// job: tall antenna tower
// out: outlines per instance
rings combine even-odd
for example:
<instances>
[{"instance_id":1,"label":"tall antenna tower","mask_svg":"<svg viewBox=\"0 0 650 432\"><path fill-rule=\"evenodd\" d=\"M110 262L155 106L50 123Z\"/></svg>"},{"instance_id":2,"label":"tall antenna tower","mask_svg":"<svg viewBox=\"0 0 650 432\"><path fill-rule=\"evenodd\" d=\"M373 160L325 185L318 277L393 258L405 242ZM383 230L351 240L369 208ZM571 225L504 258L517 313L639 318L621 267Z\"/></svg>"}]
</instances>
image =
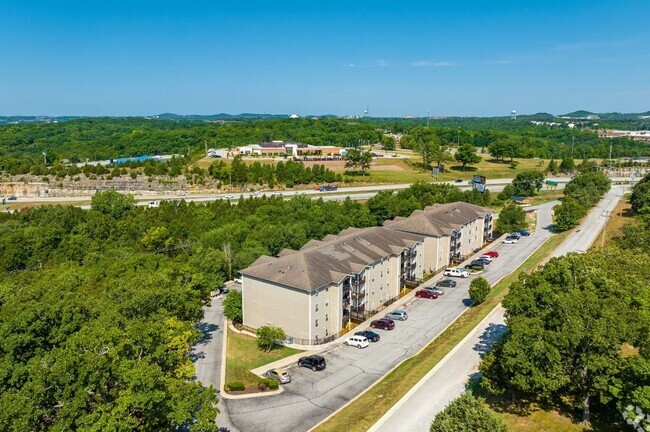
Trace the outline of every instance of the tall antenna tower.
<instances>
[{"instance_id":1,"label":"tall antenna tower","mask_svg":"<svg viewBox=\"0 0 650 432\"><path fill-rule=\"evenodd\" d=\"M511 113L511 118L512 120L516 120L517 114L516 115L516 110L512 110Z\"/></svg>"}]
</instances>

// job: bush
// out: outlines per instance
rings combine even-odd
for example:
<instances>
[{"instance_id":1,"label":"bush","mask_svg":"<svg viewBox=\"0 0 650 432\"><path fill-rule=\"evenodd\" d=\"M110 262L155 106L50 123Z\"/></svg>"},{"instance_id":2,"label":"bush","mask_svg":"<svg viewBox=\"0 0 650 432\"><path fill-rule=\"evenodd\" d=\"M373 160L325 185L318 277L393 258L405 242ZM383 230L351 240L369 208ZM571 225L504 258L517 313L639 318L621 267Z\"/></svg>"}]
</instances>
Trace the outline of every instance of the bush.
<instances>
[{"instance_id":1,"label":"bush","mask_svg":"<svg viewBox=\"0 0 650 432\"><path fill-rule=\"evenodd\" d=\"M473 279L470 285L469 294L470 298L475 304L479 304L483 302L487 297L490 292L491 288L489 282L485 278L480 277Z\"/></svg>"},{"instance_id":2,"label":"bush","mask_svg":"<svg viewBox=\"0 0 650 432\"><path fill-rule=\"evenodd\" d=\"M242 296L241 292L233 290L228 293L226 297L223 301L223 305L224 315L229 319L235 324L241 324L243 321Z\"/></svg>"},{"instance_id":3,"label":"bush","mask_svg":"<svg viewBox=\"0 0 650 432\"><path fill-rule=\"evenodd\" d=\"M242 382L236 381L238 382L230 382L225 384L225 387L226 391L241 391L245 390L245 384Z\"/></svg>"},{"instance_id":4,"label":"bush","mask_svg":"<svg viewBox=\"0 0 650 432\"><path fill-rule=\"evenodd\" d=\"M279 388L279 382L273 379L264 378L259 381L258 385L258 389L262 390L263 391L267 389L271 390L275 390Z\"/></svg>"}]
</instances>

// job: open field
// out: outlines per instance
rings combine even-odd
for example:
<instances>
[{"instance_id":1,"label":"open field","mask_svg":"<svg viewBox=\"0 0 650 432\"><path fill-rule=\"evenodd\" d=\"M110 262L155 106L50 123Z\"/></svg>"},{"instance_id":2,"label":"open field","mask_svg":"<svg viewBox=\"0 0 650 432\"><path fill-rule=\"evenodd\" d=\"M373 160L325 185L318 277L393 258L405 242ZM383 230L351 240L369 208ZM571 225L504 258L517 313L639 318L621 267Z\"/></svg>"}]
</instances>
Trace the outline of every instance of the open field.
<instances>
[{"instance_id":1,"label":"open field","mask_svg":"<svg viewBox=\"0 0 650 432\"><path fill-rule=\"evenodd\" d=\"M352 431L366 431L386 412L396 403L470 332L499 304L508 291L510 284L516 280L521 272L530 272L543 262L568 235L569 231L551 237L514 272L503 279L493 287L491 293L485 301L477 306L470 308L439 336L435 339L419 354L405 361L369 390L328 421L319 426L316 430L321 432L345 430Z\"/></svg>"},{"instance_id":2,"label":"open field","mask_svg":"<svg viewBox=\"0 0 650 432\"><path fill-rule=\"evenodd\" d=\"M242 382L247 386L255 386L261 378L249 371L261 366L291 355L302 352L293 348L283 347L267 352L258 349L257 345L256 338L244 334L240 334L228 329L226 361L226 372L225 383L236 381Z\"/></svg>"}]
</instances>

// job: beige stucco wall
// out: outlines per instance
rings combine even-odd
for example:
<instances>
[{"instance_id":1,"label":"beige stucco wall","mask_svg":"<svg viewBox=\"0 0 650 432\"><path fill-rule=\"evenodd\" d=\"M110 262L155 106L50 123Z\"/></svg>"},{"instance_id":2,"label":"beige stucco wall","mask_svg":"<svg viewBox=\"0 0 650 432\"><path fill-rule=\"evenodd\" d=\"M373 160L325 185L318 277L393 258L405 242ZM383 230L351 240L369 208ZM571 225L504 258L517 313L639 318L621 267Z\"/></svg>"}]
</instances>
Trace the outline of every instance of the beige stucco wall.
<instances>
[{"instance_id":1,"label":"beige stucco wall","mask_svg":"<svg viewBox=\"0 0 650 432\"><path fill-rule=\"evenodd\" d=\"M366 293L366 310L375 309L392 297L396 296L399 292L399 274L400 258L397 256L389 256L368 266L364 272L366 279L365 287Z\"/></svg>"},{"instance_id":2,"label":"beige stucco wall","mask_svg":"<svg viewBox=\"0 0 650 432\"><path fill-rule=\"evenodd\" d=\"M292 336L298 338L309 339L309 314L310 310L309 303L311 297L308 293L266 281L258 280L244 275L242 284L244 325L255 329L265 325L274 325L283 328L288 336Z\"/></svg>"},{"instance_id":3,"label":"beige stucco wall","mask_svg":"<svg viewBox=\"0 0 650 432\"><path fill-rule=\"evenodd\" d=\"M320 340L337 333L341 330L342 317L342 289L338 286L333 284L329 286L315 291L311 295L311 306L312 312L310 325L311 329L311 339L315 339L317 335ZM288 310L284 313L293 313L293 311Z\"/></svg>"}]
</instances>

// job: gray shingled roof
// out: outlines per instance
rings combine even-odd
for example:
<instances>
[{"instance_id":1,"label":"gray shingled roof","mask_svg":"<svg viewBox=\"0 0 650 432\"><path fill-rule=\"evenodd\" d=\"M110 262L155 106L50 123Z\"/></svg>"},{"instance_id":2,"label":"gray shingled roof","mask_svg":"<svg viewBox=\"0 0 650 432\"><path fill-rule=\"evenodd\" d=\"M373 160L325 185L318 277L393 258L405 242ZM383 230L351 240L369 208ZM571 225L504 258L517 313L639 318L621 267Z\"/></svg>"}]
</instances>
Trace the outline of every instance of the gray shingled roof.
<instances>
[{"instance_id":1,"label":"gray shingled roof","mask_svg":"<svg viewBox=\"0 0 650 432\"><path fill-rule=\"evenodd\" d=\"M384 257L401 253L404 248L413 246L425 238L421 235L380 227L364 228L348 228L337 236L329 236L323 241L312 240L299 250L292 253L286 249L278 258L268 257L260 258L247 268L241 271L243 275L270 281L283 285L309 292L333 283L337 284L347 275L360 272L368 265Z\"/></svg>"},{"instance_id":2,"label":"gray shingled roof","mask_svg":"<svg viewBox=\"0 0 650 432\"><path fill-rule=\"evenodd\" d=\"M452 230L457 229L471 221L484 218L487 213L493 213L491 209L486 208L472 204L461 202L453 202L455 203L437 204L427 207L423 210L416 210L408 218L403 218L397 217L392 220L384 222L384 226L397 230L433 236L441 236L450 235Z\"/></svg>"}]
</instances>

